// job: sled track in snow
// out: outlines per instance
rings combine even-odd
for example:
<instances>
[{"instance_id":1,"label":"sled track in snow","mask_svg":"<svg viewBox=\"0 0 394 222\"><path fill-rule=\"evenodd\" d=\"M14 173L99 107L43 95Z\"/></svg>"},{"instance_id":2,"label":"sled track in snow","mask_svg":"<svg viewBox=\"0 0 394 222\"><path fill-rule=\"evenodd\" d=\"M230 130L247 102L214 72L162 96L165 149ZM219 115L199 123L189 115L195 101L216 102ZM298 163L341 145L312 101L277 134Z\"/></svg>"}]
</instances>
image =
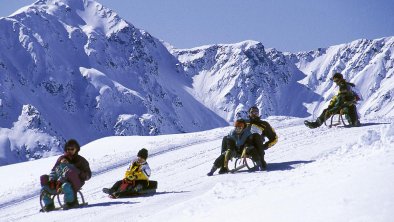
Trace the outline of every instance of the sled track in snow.
<instances>
[{"instance_id":1,"label":"sled track in snow","mask_svg":"<svg viewBox=\"0 0 394 222\"><path fill-rule=\"evenodd\" d=\"M173 151L188 147L189 146L197 145L214 141L219 139L223 136L219 136L217 137L212 139L202 140L176 146L169 146L169 147L165 149L151 154L150 157L154 157L157 156ZM6 202L0 204L0 210L17 205L24 202L31 200L38 197L39 193L39 190L38 192L31 193L33 194L23 196L10 201ZM104 174L105 173L111 171L129 164L130 160L125 160L123 161L118 162L120 163L115 164L110 167L106 169L101 170L92 172L92 177L98 175Z\"/></svg>"}]
</instances>

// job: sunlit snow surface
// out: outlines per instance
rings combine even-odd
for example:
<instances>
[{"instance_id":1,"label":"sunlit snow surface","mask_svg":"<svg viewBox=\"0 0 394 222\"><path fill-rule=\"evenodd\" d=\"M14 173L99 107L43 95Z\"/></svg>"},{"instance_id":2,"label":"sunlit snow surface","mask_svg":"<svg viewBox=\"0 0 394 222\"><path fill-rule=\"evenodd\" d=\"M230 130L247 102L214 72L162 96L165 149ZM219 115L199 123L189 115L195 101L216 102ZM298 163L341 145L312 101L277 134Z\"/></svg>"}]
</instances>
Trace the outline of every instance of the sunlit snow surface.
<instances>
[{"instance_id":1,"label":"sunlit snow surface","mask_svg":"<svg viewBox=\"0 0 394 222\"><path fill-rule=\"evenodd\" d=\"M235 174L206 176L214 160L220 153L221 138L229 131L230 127L195 133L148 137L109 137L97 140L82 147L81 154L90 162L94 175L83 188L83 192L89 204L86 208L46 213L39 213L39 175L49 172L57 157L48 158L0 167L0 174L3 179L0 185L0 209L1 221L69 221L71 217L75 221L242 221L391 221L394 214L394 173L394 125L392 119L363 120L363 126L356 128L333 127L329 128L324 126L314 130L304 127L303 119L283 117L273 117L268 119L279 135L279 142L265 154L268 165L268 171L254 173L242 172ZM159 182L157 194L153 196L133 198L111 199L101 192L101 188L111 186L116 180L121 179L129 161L141 147L146 147L150 153L148 161L152 169L152 179Z\"/></svg>"}]
</instances>

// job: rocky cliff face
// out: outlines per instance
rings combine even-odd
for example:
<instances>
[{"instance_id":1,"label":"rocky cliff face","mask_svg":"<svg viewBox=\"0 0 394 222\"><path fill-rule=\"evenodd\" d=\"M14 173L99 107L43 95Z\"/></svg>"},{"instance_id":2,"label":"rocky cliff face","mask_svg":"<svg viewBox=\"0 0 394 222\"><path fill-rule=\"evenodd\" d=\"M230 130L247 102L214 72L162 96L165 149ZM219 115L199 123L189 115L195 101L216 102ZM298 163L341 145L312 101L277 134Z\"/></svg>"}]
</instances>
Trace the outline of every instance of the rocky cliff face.
<instances>
[{"instance_id":1,"label":"rocky cliff face","mask_svg":"<svg viewBox=\"0 0 394 222\"><path fill-rule=\"evenodd\" d=\"M274 50L265 51L264 47L261 43L252 41L247 41L236 44L226 45L216 45L197 48L180 50L172 49L173 54L177 56L188 76L193 77L193 87L196 98L211 109L214 110L228 121L233 121L234 116L247 109L251 106L256 105L260 108L264 117L272 115L300 116L305 117L309 115L306 109L303 105L303 102L310 102L320 97L303 85L296 82L306 77L303 73L299 71L295 65L289 62L283 54Z\"/></svg>"}]
</instances>

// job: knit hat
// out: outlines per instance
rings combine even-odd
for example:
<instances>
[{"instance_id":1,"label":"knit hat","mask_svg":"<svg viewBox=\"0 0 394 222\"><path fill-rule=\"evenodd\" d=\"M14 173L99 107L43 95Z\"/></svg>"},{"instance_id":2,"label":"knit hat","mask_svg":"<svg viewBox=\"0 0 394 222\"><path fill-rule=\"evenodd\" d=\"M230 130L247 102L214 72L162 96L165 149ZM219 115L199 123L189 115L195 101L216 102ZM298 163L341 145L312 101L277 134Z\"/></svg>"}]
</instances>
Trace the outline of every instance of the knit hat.
<instances>
[{"instance_id":1,"label":"knit hat","mask_svg":"<svg viewBox=\"0 0 394 222\"><path fill-rule=\"evenodd\" d=\"M67 141L64 146L64 151L66 152L68 147L75 147L77 151L76 152L77 154L80 150L80 146L78 142L75 139L71 139Z\"/></svg>"},{"instance_id":2,"label":"knit hat","mask_svg":"<svg viewBox=\"0 0 394 222\"><path fill-rule=\"evenodd\" d=\"M140 151L139 149L137 156L142 158L146 160L148 157L148 150L144 148L143 147Z\"/></svg>"},{"instance_id":3,"label":"knit hat","mask_svg":"<svg viewBox=\"0 0 394 222\"><path fill-rule=\"evenodd\" d=\"M343 79L344 78L342 74L337 72L338 73L336 73L332 76L331 80L334 80L334 78L341 79Z\"/></svg>"}]
</instances>

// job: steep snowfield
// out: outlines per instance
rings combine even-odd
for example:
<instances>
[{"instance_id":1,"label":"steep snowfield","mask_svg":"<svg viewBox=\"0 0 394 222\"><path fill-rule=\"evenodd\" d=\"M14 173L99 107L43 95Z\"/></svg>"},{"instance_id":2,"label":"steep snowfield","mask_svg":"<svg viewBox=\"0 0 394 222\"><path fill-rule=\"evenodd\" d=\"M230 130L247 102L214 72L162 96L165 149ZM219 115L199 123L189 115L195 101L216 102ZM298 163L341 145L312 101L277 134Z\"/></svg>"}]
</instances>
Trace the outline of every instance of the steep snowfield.
<instances>
[{"instance_id":1,"label":"steep snowfield","mask_svg":"<svg viewBox=\"0 0 394 222\"><path fill-rule=\"evenodd\" d=\"M394 124L392 119L375 119L363 120L363 126L358 128L324 127L313 130L306 128L302 123L303 119L284 117L273 117L268 120L274 127L279 135L279 143L267 152L268 171L255 173L242 172L235 174L206 176L215 158L219 155L222 136L226 134L230 127L196 133L147 137L136 136L126 137L109 137L97 140L82 147L81 154L89 160L94 175L83 188L83 192L89 204L86 208L46 213L38 213L39 207L38 195L39 189L39 176L49 171L57 157L53 157L0 167L1 178L5 178L0 185L0 215L2 221L67 221L71 219L75 221L249 221L391 221L394 214L394 173ZM108 187L122 177L129 161L141 147L147 147L151 154L148 160L152 169L152 179L159 182L158 193L154 196L134 198L110 199L100 190L104 187Z\"/></svg>"}]
</instances>

